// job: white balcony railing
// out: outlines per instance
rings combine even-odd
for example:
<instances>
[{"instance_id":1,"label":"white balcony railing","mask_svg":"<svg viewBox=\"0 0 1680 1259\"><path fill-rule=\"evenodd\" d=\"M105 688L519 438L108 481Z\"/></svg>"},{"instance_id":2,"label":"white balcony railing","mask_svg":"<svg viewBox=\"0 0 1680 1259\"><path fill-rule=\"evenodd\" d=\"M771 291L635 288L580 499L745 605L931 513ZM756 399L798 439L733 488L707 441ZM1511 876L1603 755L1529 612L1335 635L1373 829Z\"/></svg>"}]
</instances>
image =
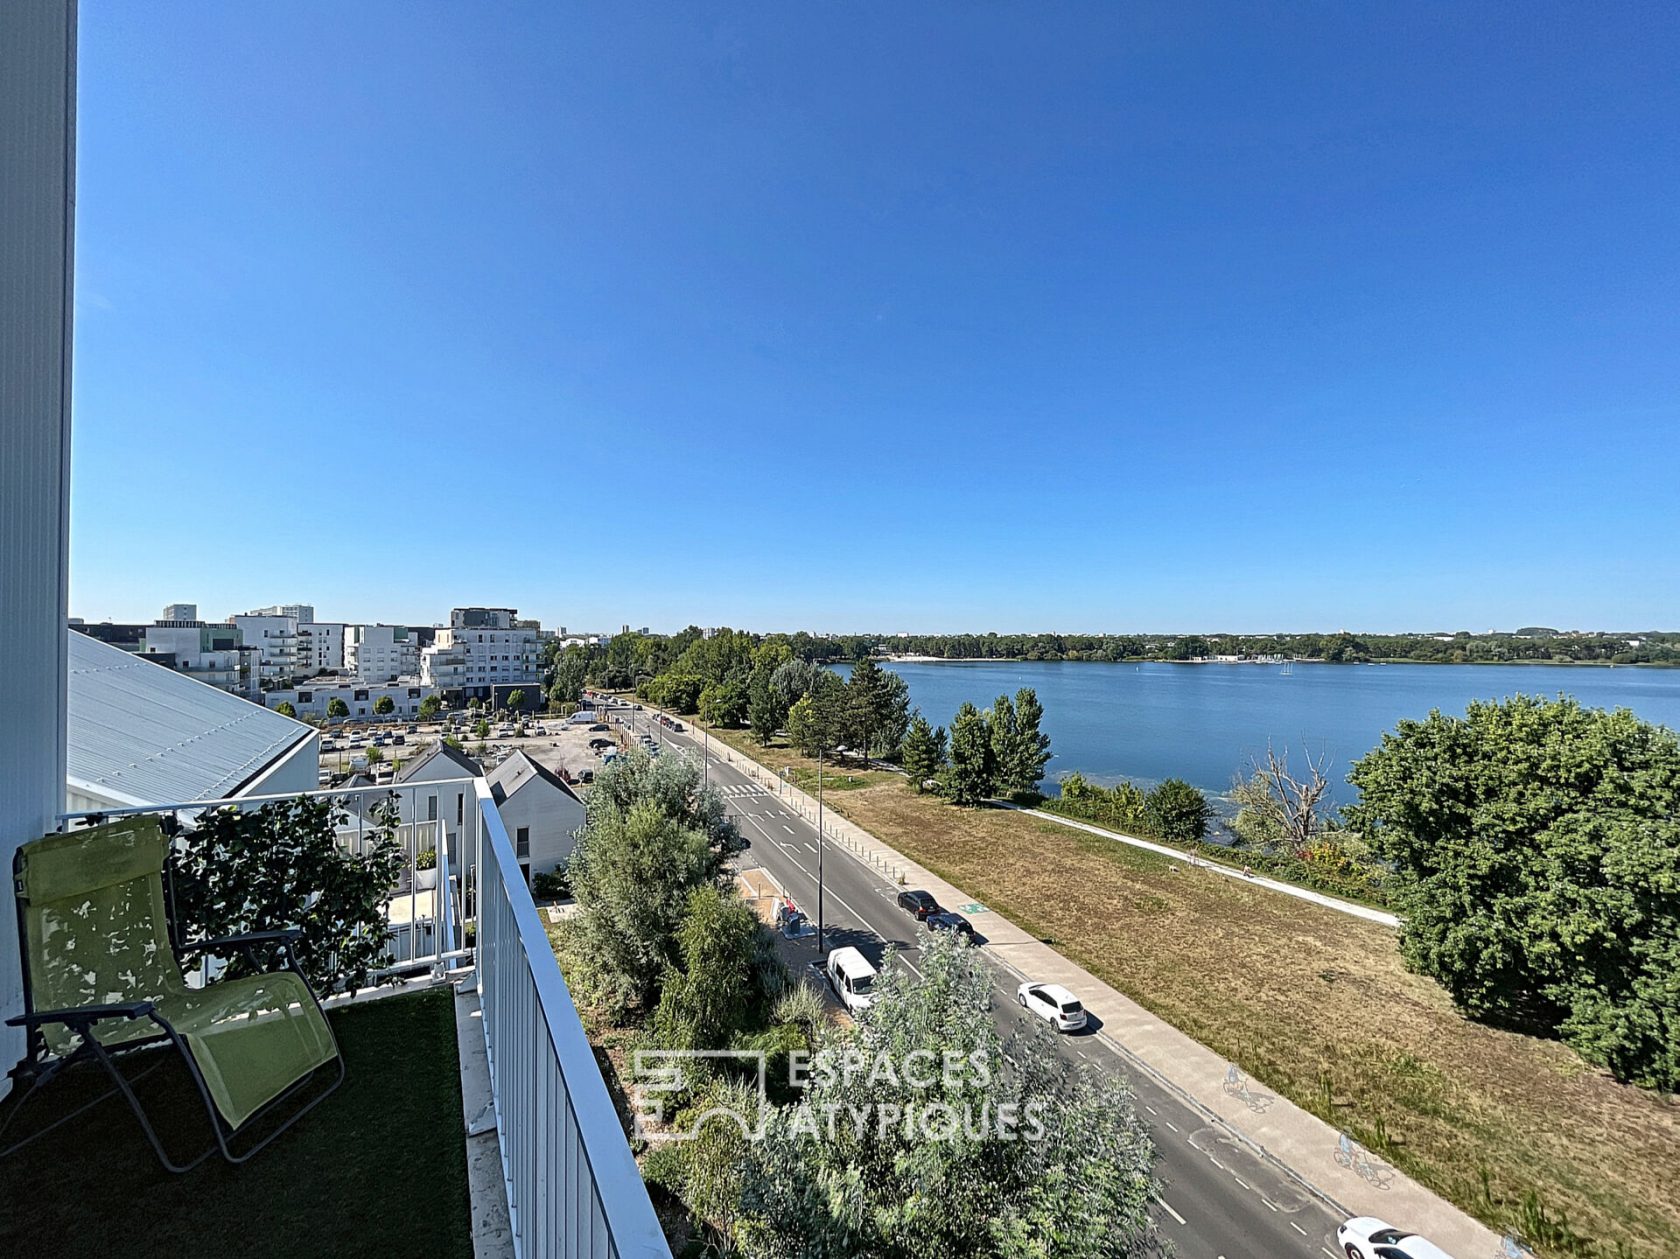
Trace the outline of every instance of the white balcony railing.
<instances>
[{"instance_id":1,"label":"white balcony railing","mask_svg":"<svg viewBox=\"0 0 1680 1259\"><path fill-rule=\"evenodd\" d=\"M481 815L477 918L478 976L496 1119L515 1250L520 1257L585 1256L597 1259L669 1259L670 1253L591 1048L528 891L513 848L486 781L476 782Z\"/></svg>"},{"instance_id":2,"label":"white balcony railing","mask_svg":"<svg viewBox=\"0 0 1680 1259\"><path fill-rule=\"evenodd\" d=\"M451 966L468 957L475 963L500 1151L515 1252L522 1259L670 1259L670 1254L618 1116L530 895L512 844L485 779L465 777L443 781L129 807L60 815L66 828L147 812L172 815L187 825L202 810L227 805L254 807L277 800L330 797L343 810L338 840L353 851L365 849L377 832L371 811L382 802L395 802L398 812L397 836L408 858L388 906L391 971ZM436 887L427 888L416 858L433 846L438 854ZM465 947L469 924L476 933L476 947Z\"/></svg>"},{"instance_id":3,"label":"white balcony railing","mask_svg":"<svg viewBox=\"0 0 1680 1259\"><path fill-rule=\"evenodd\" d=\"M340 814L336 832L340 844L352 852L365 853L381 832L373 817L382 805L396 809L395 837L404 857L387 909L388 973L447 967L465 955L461 889L466 873L462 861L478 849L481 815L476 807L476 779L464 776L449 780L157 804L66 813L59 816L66 829L119 817L152 814L167 815L188 826L196 815L208 809L231 806L255 808L271 802L302 798L331 800ZM421 869L421 854L436 852L436 866ZM459 824L454 823L456 796L463 800Z\"/></svg>"}]
</instances>

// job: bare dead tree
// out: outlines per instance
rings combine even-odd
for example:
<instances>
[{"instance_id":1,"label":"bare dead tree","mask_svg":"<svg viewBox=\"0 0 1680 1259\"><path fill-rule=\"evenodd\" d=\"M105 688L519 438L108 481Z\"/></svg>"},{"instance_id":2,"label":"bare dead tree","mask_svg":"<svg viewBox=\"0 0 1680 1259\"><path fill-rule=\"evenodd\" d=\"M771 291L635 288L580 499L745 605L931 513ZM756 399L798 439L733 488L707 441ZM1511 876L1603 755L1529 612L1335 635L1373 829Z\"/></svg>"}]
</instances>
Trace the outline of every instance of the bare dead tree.
<instances>
[{"instance_id":1,"label":"bare dead tree","mask_svg":"<svg viewBox=\"0 0 1680 1259\"><path fill-rule=\"evenodd\" d=\"M1332 784L1327 771L1329 756L1313 757L1310 752L1304 753L1308 770L1304 778L1297 777L1289 771L1287 752L1280 753L1269 743L1264 760L1256 759L1252 762L1254 779L1264 785L1268 808L1288 848L1299 849L1308 846L1325 829L1324 802Z\"/></svg>"}]
</instances>

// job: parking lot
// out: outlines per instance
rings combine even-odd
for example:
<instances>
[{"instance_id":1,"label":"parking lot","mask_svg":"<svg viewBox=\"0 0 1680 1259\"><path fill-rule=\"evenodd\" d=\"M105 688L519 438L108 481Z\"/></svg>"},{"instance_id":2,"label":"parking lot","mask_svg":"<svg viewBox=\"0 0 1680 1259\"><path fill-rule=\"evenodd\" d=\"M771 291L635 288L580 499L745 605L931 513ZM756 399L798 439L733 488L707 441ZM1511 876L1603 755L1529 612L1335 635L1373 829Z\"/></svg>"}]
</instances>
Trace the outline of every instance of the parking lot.
<instances>
[{"instance_id":1,"label":"parking lot","mask_svg":"<svg viewBox=\"0 0 1680 1259\"><path fill-rule=\"evenodd\" d=\"M344 723L322 732L320 778L324 781L354 772L366 772L378 782L392 781L401 765L411 763L446 736L456 739L463 750L491 769L514 750L522 750L545 768L581 787L587 786L602 763L601 748L590 748L591 741L615 747L620 743L616 729L593 728L600 724L532 714L521 723L490 720L488 736L481 740L476 731L478 718L470 716L433 722ZM371 750L377 748L377 760Z\"/></svg>"}]
</instances>

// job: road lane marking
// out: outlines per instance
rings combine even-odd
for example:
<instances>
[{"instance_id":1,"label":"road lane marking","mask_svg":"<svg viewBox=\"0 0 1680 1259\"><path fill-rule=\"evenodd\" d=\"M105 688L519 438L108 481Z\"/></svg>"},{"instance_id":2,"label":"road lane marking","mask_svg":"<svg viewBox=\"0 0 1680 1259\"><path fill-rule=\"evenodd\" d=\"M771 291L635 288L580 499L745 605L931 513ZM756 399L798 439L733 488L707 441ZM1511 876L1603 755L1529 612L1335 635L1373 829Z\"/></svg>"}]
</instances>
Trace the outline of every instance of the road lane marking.
<instances>
[{"instance_id":1,"label":"road lane marking","mask_svg":"<svg viewBox=\"0 0 1680 1259\"><path fill-rule=\"evenodd\" d=\"M1279 1211L1279 1208L1267 1198L1262 1195L1261 1200L1268 1208L1274 1212Z\"/></svg>"},{"instance_id":2,"label":"road lane marking","mask_svg":"<svg viewBox=\"0 0 1680 1259\"><path fill-rule=\"evenodd\" d=\"M793 829L784 822L781 827L790 834L794 834Z\"/></svg>"},{"instance_id":3,"label":"road lane marking","mask_svg":"<svg viewBox=\"0 0 1680 1259\"><path fill-rule=\"evenodd\" d=\"M1180 1129L1169 1121L1164 1121L1167 1127L1176 1133L1181 1131Z\"/></svg>"},{"instance_id":4,"label":"road lane marking","mask_svg":"<svg viewBox=\"0 0 1680 1259\"><path fill-rule=\"evenodd\" d=\"M1289 1221L1290 1226L1303 1236L1307 1235L1306 1230L1294 1221Z\"/></svg>"},{"instance_id":5,"label":"road lane marking","mask_svg":"<svg viewBox=\"0 0 1680 1259\"><path fill-rule=\"evenodd\" d=\"M1226 1170L1223 1164L1219 1162L1219 1160L1211 1154L1206 1155L1214 1165L1222 1170Z\"/></svg>"},{"instance_id":6,"label":"road lane marking","mask_svg":"<svg viewBox=\"0 0 1680 1259\"><path fill-rule=\"evenodd\" d=\"M1234 1180L1246 1190L1251 1190L1252 1187L1242 1180L1242 1178L1232 1173Z\"/></svg>"},{"instance_id":7,"label":"road lane marking","mask_svg":"<svg viewBox=\"0 0 1680 1259\"><path fill-rule=\"evenodd\" d=\"M1181 1225L1186 1225L1186 1220L1175 1209L1162 1198L1158 1196L1154 1200L1163 1208Z\"/></svg>"}]
</instances>

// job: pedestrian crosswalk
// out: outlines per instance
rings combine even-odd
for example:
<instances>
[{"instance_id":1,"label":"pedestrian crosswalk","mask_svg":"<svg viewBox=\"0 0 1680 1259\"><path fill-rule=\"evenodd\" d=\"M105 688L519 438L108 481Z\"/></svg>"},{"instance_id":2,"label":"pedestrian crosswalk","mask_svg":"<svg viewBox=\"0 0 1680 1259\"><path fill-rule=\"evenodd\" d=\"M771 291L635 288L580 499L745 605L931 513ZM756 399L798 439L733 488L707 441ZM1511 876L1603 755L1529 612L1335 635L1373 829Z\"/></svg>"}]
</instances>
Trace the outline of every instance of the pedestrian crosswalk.
<instances>
[{"instance_id":1,"label":"pedestrian crosswalk","mask_svg":"<svg viewBox=\"0 0 1680 1259\"><path fill-rule=\"evenodd\" d=\"M764 788L752 783L725 784L719 788L721 794L727 797L736 798L765 796L769 794Z\"/></svg>"}]
</instances>

